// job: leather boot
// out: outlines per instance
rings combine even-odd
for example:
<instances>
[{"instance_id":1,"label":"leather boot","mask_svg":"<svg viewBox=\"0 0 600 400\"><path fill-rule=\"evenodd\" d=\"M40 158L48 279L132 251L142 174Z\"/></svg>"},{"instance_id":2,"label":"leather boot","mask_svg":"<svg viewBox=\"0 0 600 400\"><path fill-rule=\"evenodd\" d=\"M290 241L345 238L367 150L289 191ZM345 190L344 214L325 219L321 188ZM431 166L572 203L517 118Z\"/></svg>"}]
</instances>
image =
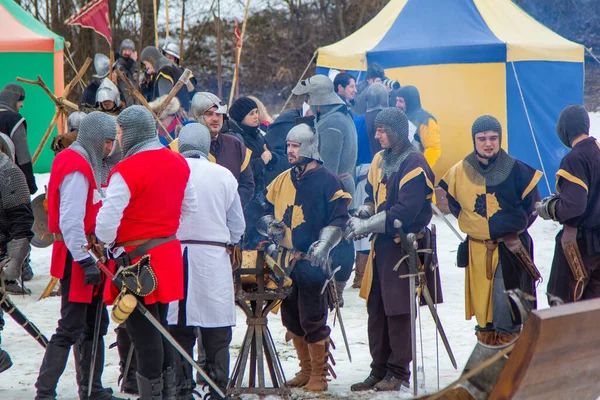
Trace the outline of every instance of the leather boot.
<instances>
[{"instance_id":1,"label":"leather boot","mask_svg":"<svg viewBox=\"0 0 600 400\"><path fill-rule=\"evenodd\" d=\"M151 380L140 375L136 372L137 381L140 395L139 400L163 400L162 390L163 392L163 381L162 376Z\"/></svg>"},{"instance_id":2,"label":"leather boot","mask_svg":"<svg viewBox=\"0 0 600 400\"><path fill-rule=\"evenodd\" d=\"M176 400L193 400L193 392L196 385L192 377L193 375L193 367L176 351L173 352L176 384ZM184 348L189 355L193 357L193 347L189 348Z\"/></svg>"},{"instance_id":3,"label":"leather boot","mask_svg":"<svg viewBox=\"0 0 600 400\"><path fill-rule=\"evenodd\" d=\"M109 388L104 388L102 384L102 376L104 368L105 350L103 337L99 337L97 345L95 361L92 382L92 388L90 396L87 396L88 390L90 369L92 362L92 352L93 342L90 340L81 342L80 353L80 374L79 372L80 380L78 381L79 389L79 396L80 400L119 400L119 398L113 396L113 391Z\"/></svg>"},{"instance_id":4,"label":"leather boot","mask_svg":"<svg viewBox=\"0 0 600 400\"><path fill-rule=\"evenodd\" d=\"M36 400L55 400L57 396L56 391L57 384L60 377L64 371L67 362L70 348L59 347L50 342L47 346L35 387L37 388Z\"/></svg>"},{"instance_id":5,"label":"leather boot","mask_svg":"<svg viewBox=\"0 0 600 400\"><path fill-rule=\"evenodd\" d=\"M388 373L385 378L375 385L374 388L375 391L399 391L402 386L407 387L405 388L410 388L410 385L408 381L394 376Z\"/></svg>"},{"instance_id":6,"label":"leather boot","mask_svg":"<svg viewBox=\"0 0 600 400\"><path fill-rule=\"evenodd\" d=\"M328 363L328 359L330 358L329 349L330 338L326 338L316 343L312 343L308 344L309 353L310 353L312 371L309 381L303 388L312 392L322 392L328 390L328 380L327 378L331 369L330 365Z\"/></svg>"},{"instance_id":7,"label":"leather boot","mask_svg":"<svg viewBox=\"0 0 600 400\"><path fill-rule=\"evenodd\" d=\"M500 333L496 332L495 341L495 345L498 346L503 346L511 344L517 340L520 334L521 333Z\"/></svg>"},{"instance_id":8,"label":"leather boot","mask_svg":"<svg viewBox=\"0 0 600 400\"><path fill-rule=\"evenodd\" d=\"M347 281L340 281L336 280L336 287L338 302L339 307L341 308L344 306L344 302L343 293L347 283Z\"/></svg>"},{"instance_id":9,"label":"leather boot","mask_svg":"<svg viewBox=\"0 0 600 400\"><path fill-rule=\"evenodd\" d=\"M286 387L300 387L304 386L309 382L312 370L311 361L311 357L308 346L303 337L294 334L288 331L286 334L286 342L291 339L297 354L299 362L300 370L293 379L286 381Z\"/></svg>"},{"instance_id":10,"label":"leather boot","mask_svg":"<svg viewBox=\"0 0 600 400\"><path fill-rule=\"evenodd\" d=\"M477 340L481 343L488 346L492 346L496 345L496 333L492 325L488 324L484 329L478 325L475 327Z\"/></svg>"},{"instance_id":11,"label":"leather boot","mask_svg":"<svg viewBox=\"0 0 600 400\"><path fill-rule=\"evenodd\" d=\"M128 369L126 372L125 369L130 351L134 347L124 326L120 326L115 329L117 340L117 348L120 360L119 364L120 368L120 374L118 380L121 386L121 391L128 394L137 395L138 391L136 374L137 370L137 360L135 350L132 354Z\"/></svg>"},{"instance_id":12,"label":"leather boot","mask_svg":"<svg viewBox=\"0 0 600 400\"><path fill-rule=\"evenodd\" d=\"M351 387L351 391L365 391L373 389L382 379L378 378L371 374L363 381L355 384L354 383Z\"/></svg>"},{"instance_id":13,"label":"leather boot","mask_svg":"<svg viewBox=\"0 0 600 400\"><path fill-rule=\"evenodd\" d=\"M369 254L367 253L356 252L354 282L353 280L352 288L361 288L362 281L366 267L366 265L368 260Z\"/></svg>"},{"instance_id":14,"label":"leather boot","mask_svg":"<svg viewBox=\"0 0 600 400\"><path fill-rule=\"evenodd\" d=\"M176 378L175 369L172 367L167 367L163 372L163 390L162 392L163 396L163 400L176 400Z\"/></svg>"},{"instance_id":15,"label":"leather boot","mask_svg":"<svg viewBox=\"0 0 600 400\"><path fill-rule=\"evenodd\" d=\"M1 373L7 370L13 365L11 359L9 355L5 350L0 349L0 373Z\"/></svg>"},{"instance_id":16,"label":"leather boot","mask_svg":"<svg viewBox=\"0 0 600 400\"><path fill-rule=\"evenodd\" d=\"M229 380L229 365L230 361L229 348L225 347L217 351L214 361L207 359L208 365L208 371L209 375L217 385L222 392L226 393ZM210 390L211 395L215 398L220 398L212 387Z\"/></svg>"}]
</instances>

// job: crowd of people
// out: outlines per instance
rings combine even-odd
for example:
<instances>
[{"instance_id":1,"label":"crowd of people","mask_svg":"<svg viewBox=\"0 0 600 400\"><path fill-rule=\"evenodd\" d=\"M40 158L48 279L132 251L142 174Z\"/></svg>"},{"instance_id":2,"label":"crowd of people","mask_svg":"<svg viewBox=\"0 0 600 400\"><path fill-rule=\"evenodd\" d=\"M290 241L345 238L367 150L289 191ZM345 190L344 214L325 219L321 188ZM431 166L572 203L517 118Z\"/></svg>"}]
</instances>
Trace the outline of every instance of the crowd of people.
<instances>
[{"instance_id":1,"label":"crowd of people","mask_svg":"<svg viewBox=\"0 0 600 400\"><path fill-rule=\"evenodd\" d=\"M280 304L281 320L297 353L300 370L286 385L314 392L326 392L331 371L329 314L334 297L342 307L344 290L354 268L353 286L366 301L371 369L351 390L397 391L410 386L411 334L409 280L397 277L409 273L399 235L414 233L421 249L431 246L430 224L436 180L432 168L441 154L440 123L422 105L418 88L388 79L380 65L370 64L364 81L342 71L333 78L315 74L292 89L305 102L272 118L258 98L247 96L236 98L229 110L215 94L200 91L192 77L171 94L183 74L177 44L168 41L163 48L145 47L138 58L132 40L125 39L114 66L102 53L94 57L95 75L83 93L79 111L69 115L67 129L53 141L54 159L47 191L48 228L54 237L50 272L61 284L60 320L48 344L36 383L36 399L57 399L57 386L73 347L80 399L119 399L102 381L109 305L122 310L131 294L165 327L189 355L194 356L222 392L227 392L232 326L236 324L231 255L237 246L246 252L267 249L292 280L291 295ZM480 116L472 125L473 152L438 179L461 230L469 236L459 245L457 264L465 269L465 317L475 317L477 341L499 347L518 339L522 324L503 291L517 288L533 296L540 277L533 260L533 241L527 230L538 216L564 224L558 236L548 291L551 305L600 296L598 212L600 145L589 133L589 117L583 106L571 105L561 113L556 132L569 151L557 173L557 193L541 201L537 185L543 174L506 153L501 146L505 129L493 115ZM0 93L0 243L7 262L2 274L6 293L27 293L23 283L34 276L28 261L33 222L30 195L37 191L27 140L26 122L19 112L26 94L19 84L8 84ZM123 392L145 399L191 399L196 385L192 367L137 308L116 329ZM91 253L106 260L107 267L123 279L119 287L102 272ZM570 244L584 264L580 277L572 268L572 253L562 249ZM429 268L431 257L422 259L428 284L440 279L438 270ZM322 295L322 286L334 278L337 296ZM9 354L0 349L0 373L12 365ZM443 300L440 284L430 287L438 302ZM149 105L139 104L137 90Z\"/></svg>"}]
</instances>

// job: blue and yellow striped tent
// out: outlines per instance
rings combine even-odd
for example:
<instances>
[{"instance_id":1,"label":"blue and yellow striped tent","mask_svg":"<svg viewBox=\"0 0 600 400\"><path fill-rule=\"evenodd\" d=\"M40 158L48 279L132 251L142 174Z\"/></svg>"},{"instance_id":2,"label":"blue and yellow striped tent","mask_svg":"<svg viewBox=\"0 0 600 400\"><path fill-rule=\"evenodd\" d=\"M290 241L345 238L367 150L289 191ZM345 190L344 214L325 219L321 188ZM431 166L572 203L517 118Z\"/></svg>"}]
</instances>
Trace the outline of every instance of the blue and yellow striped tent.
<instances>
[{"instance_id":1,"label":"blue and yellow striped tent","mask_svg":"<svg viewBox=\"0 0 600 400\"><path fill-rule=\"evenodd\" d=\"M420 90L423 106L435 115L439 122L442 139L442 155L434 169L438 180L455 163L472 151L471 124L481 114L492 114L500 120L505 130L503 145L511 155L545 172L546 180L542 180L540 188L542 195L554 190L554 174L567 150L556 136L555 127L560 111L568 104L582 104L584 79L584 47L561 37L536 21L509 0L391 0L380 13L360 29L341 41L318 50L317 73L326 73L333 68L364 76L368 63L378 62L386 69L386 76L407 85L415 85Z\"/></svg>"}]
</instances>

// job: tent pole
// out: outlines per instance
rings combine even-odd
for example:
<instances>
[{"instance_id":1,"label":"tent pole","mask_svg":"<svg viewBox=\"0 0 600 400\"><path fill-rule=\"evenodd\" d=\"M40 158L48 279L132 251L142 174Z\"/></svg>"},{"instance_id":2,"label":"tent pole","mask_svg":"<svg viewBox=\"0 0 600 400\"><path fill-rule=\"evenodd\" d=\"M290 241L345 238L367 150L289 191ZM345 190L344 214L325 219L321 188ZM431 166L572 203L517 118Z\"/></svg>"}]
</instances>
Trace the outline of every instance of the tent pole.
<instances>
[{"instance_id":1,"label":"tent pole","mask_svg":"<svg viewBox=\"0 0 600 400\"><path fill-rule=\"evenodd\" d=\"M313 55L302 74L297 83L296 86L301 82L311 65L318 53L317 49L313 54ZM280 113L284 111L292 96L294 95L291 91L286 101L280 111Z\"/></svg>"},{"instance_id":2,"label":"tent pole","mask_svg":"<svg viewBox=\"0 0 600 400\"><path fill-rule=\"evenodd\" d=\"M513 62L511 60L511 64L516 81L519 91L521 99L524 109L531 133L542 170L549 194L553 193L552 192L551 188L541 155L534 132L533 128L525 101L524 97L518 76Z\"/></svg>"}]
</instances>

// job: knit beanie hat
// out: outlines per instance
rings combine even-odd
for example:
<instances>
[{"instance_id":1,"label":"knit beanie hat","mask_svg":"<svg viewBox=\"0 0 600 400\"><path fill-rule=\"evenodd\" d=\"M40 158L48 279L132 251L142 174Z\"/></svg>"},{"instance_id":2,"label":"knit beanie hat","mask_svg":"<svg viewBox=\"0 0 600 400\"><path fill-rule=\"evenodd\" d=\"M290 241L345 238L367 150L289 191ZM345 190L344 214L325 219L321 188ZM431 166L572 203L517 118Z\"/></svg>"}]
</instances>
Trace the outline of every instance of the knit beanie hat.
<instances>
[{"instance_id":1,"label":"knit beanie hat","mask_svg":"<svg viewBox=\"0 0 600 400\"><path fill-rule=\"evenodd\" d=\"M258 108L257 103L253 100L247 97L240 97L233 103L229 111L230 116L235 122L241 123L248 114L254 109Z\"/></svg>"},{"instance_id":2,"label":"knit beanie hat","mask_svg":"<svg viewBox=\"0 0 600 400\"><path fill-rule=\"evenodd\" d=\"M557 133L561 141L566 147L571 148L571 142L577 137L582 134L589 134L590 121L589 116L585 108L580 105L568 105L561 113L556 128Z\"/></svg>"},{"instance_id":3,"label":"knit beanie hat","mask_svg":"<svg viewBox=\"0 0 600 400\"><path fill-rule=\"evenodd\" d=\"M496 132L499 134L499 138L500 144L502 141L502 127L499 121L495 117L488 115L483 115L476 119L472 126L472 138L474 143L475 141L474 137L478 133L490 131Z\"/></svg>"}]
</instances>

